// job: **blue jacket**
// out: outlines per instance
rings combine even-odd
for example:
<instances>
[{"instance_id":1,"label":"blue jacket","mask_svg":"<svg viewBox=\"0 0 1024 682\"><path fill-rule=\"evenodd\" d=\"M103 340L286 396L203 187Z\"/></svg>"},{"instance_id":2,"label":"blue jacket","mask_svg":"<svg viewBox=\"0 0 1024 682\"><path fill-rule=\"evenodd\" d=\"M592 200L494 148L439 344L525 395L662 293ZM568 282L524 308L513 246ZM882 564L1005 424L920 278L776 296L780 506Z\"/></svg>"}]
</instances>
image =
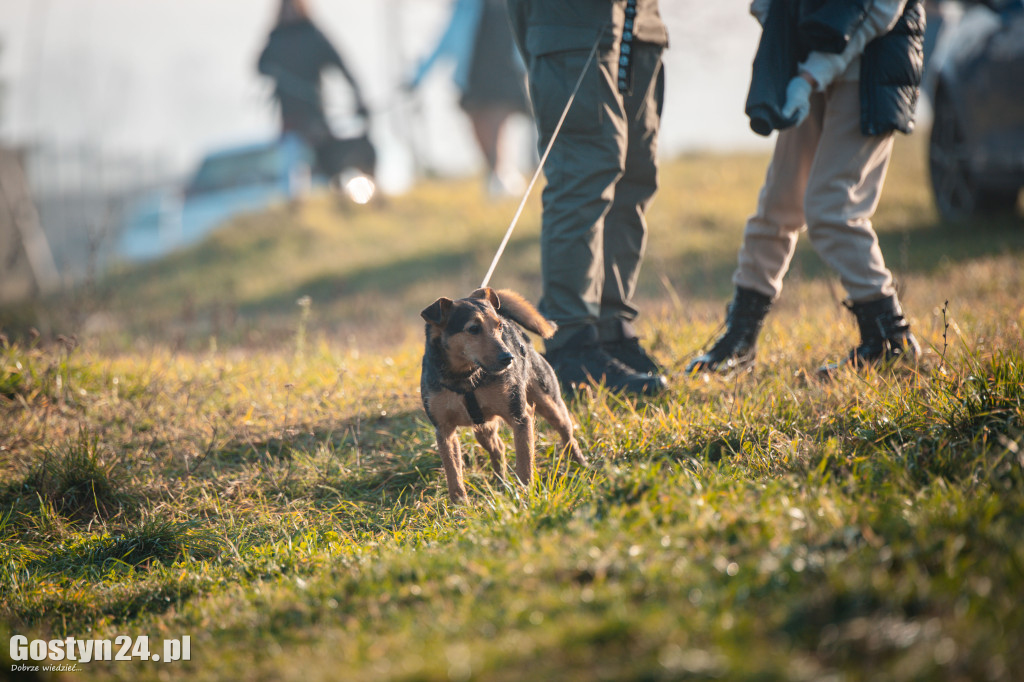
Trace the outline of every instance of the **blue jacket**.
<instances>
[{"instance_id":1,"label":"blue jacket","mask_svg":"<svg viewBox=\"0 0 1024 682\"><path fill-rule=\"evenodd\" d=\"M474 41L483 11L483 4L481 0L457 0L447 27L434 50L421 62L410 80L410 87L414 88L419 87L428 72L441 60L445 58L453 59L455 63L453 81L460 91L464 91L468 84Z\"/></svg>"}]
</instances>

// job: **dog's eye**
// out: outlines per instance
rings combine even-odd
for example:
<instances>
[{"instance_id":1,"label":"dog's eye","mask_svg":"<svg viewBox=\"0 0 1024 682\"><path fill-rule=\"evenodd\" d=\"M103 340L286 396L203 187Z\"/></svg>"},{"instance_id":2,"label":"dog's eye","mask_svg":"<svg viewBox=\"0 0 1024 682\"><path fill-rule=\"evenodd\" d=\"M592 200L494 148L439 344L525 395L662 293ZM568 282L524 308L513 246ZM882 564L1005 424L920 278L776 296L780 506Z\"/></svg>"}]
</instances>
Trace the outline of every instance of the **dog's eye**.
<instances>
[{"instance_id":1,"label":"dog's eye","mask_svg":"<svg viewBox=\"0 0 1024 682\"><path fill-rule=\"evenodd\" d=\"M482 330L481 324L475 323L466 328L466 332L473 335L478 335Z\"/></svg>"}]
</instances>

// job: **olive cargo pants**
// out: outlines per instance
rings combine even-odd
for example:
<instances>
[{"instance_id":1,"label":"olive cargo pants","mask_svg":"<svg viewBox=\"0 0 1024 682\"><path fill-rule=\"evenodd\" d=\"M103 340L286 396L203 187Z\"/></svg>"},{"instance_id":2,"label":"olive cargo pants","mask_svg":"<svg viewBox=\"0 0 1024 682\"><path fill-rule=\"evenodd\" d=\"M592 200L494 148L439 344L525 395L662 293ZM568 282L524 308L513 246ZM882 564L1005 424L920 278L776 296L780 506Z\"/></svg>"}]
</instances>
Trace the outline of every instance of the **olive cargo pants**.
<instances>
[{"instance_id":1,"label":"olive cargo pants","mask_svg":"<svg viewBox=\"0 0 1024 682\"><path fill-rule=\"evenodd\" d=\"M599 50L586 73L544 167L547 183L542 196L543 208L541 246L542 296L539 307L542 313L559 325L559 332L547 342L548 349L558 348L582 328L594 324L602 341L614 341L631 334L629 324L639 311L631 304L648 235L644 213L657 188L656 148L664 91L660 46L634 42L632 90L628 93L619 93L616 80L618 50ZM527 56L529 83L539 137L538 146L543 153L587 60L588 51L573 50Z\"/></svg>"}]
</instances>

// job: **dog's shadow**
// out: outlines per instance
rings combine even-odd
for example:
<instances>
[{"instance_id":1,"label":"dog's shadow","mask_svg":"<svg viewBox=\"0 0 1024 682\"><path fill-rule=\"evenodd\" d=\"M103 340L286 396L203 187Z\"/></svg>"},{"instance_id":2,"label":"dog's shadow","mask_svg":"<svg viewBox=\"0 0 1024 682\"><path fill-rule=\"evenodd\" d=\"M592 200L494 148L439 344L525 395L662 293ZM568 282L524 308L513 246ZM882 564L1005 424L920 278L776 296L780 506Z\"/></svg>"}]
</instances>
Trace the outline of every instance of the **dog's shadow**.
<instances>
[{"instance_id":1,"label":"dog's shadow","mask_svg":"<svg viewBox=\"0 0 1024 682\"><path fill-rule=\"evenodd\" d=\"M435 430L421 410L409 410L370 417L351 417L330 426L294 434L253 439L236 438L211 451L210 463L194 467L197 476L220 476L228 471L251 473L262 497L287 505L303 505L315 508L350 530L393 530L402 524L404 510L422 505L444 507L448 499L443 468L435 440ZM467 476L472 487L500 494L515 494L514 452L509 448L510 463L503 479L493 473L488 455L476 441L470 429L464 429L458 435ZM537 464L540 472L559 464L558 437L546 424L537 430ZM501 436L508 438L504 424Z\"/></svg>"}]
</instances>

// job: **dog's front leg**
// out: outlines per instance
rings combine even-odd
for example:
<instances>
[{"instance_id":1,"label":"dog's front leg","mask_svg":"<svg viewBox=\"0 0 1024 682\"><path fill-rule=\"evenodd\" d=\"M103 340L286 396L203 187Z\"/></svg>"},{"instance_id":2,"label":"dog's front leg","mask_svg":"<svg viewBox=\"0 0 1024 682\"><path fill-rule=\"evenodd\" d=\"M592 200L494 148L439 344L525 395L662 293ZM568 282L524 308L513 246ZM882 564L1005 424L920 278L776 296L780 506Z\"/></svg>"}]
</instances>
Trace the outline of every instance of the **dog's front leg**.
<instances>
[{"instance_id":1,"label":"dog's front leg","mask_svg":"<svg viewBox=\"0 0 1024 682\"><path fill-rule=\"evenodd\" d=\"M555 428L561 439L561 448L563 454L567 451L574 460L581 466L588 466L588 461L582 452L574 435L574 428L572 420L567 408L562 400L555 396L540 395L536 404L536 410Z\"/></svg>"},{"instance_id":2,"label":"dog's front leg","mask_svg":"<svg viewBox=\"0 0 1024 682\"><path fill-rule=\"evenodd\" d=\"M449 495L452 501L459 504L466 502L467 494L463 480L463 465L460 445L454 428L442 430L438 428L436 434L438 448L444 468Z\"/></svg>"},{"instance_id":3,"label":"dog's front leg","mask_svg":"<svg viewBox=\"0 0 1024 682\"><path fill-rule=\"evenodd\" d=\"M535 437L534 430L534 420L532 413L512 425L514 445L516 456L516 473L519 479L524 485L529 486L532 480L533 474L534 446Z\"/></svg>"}]
</instances>

